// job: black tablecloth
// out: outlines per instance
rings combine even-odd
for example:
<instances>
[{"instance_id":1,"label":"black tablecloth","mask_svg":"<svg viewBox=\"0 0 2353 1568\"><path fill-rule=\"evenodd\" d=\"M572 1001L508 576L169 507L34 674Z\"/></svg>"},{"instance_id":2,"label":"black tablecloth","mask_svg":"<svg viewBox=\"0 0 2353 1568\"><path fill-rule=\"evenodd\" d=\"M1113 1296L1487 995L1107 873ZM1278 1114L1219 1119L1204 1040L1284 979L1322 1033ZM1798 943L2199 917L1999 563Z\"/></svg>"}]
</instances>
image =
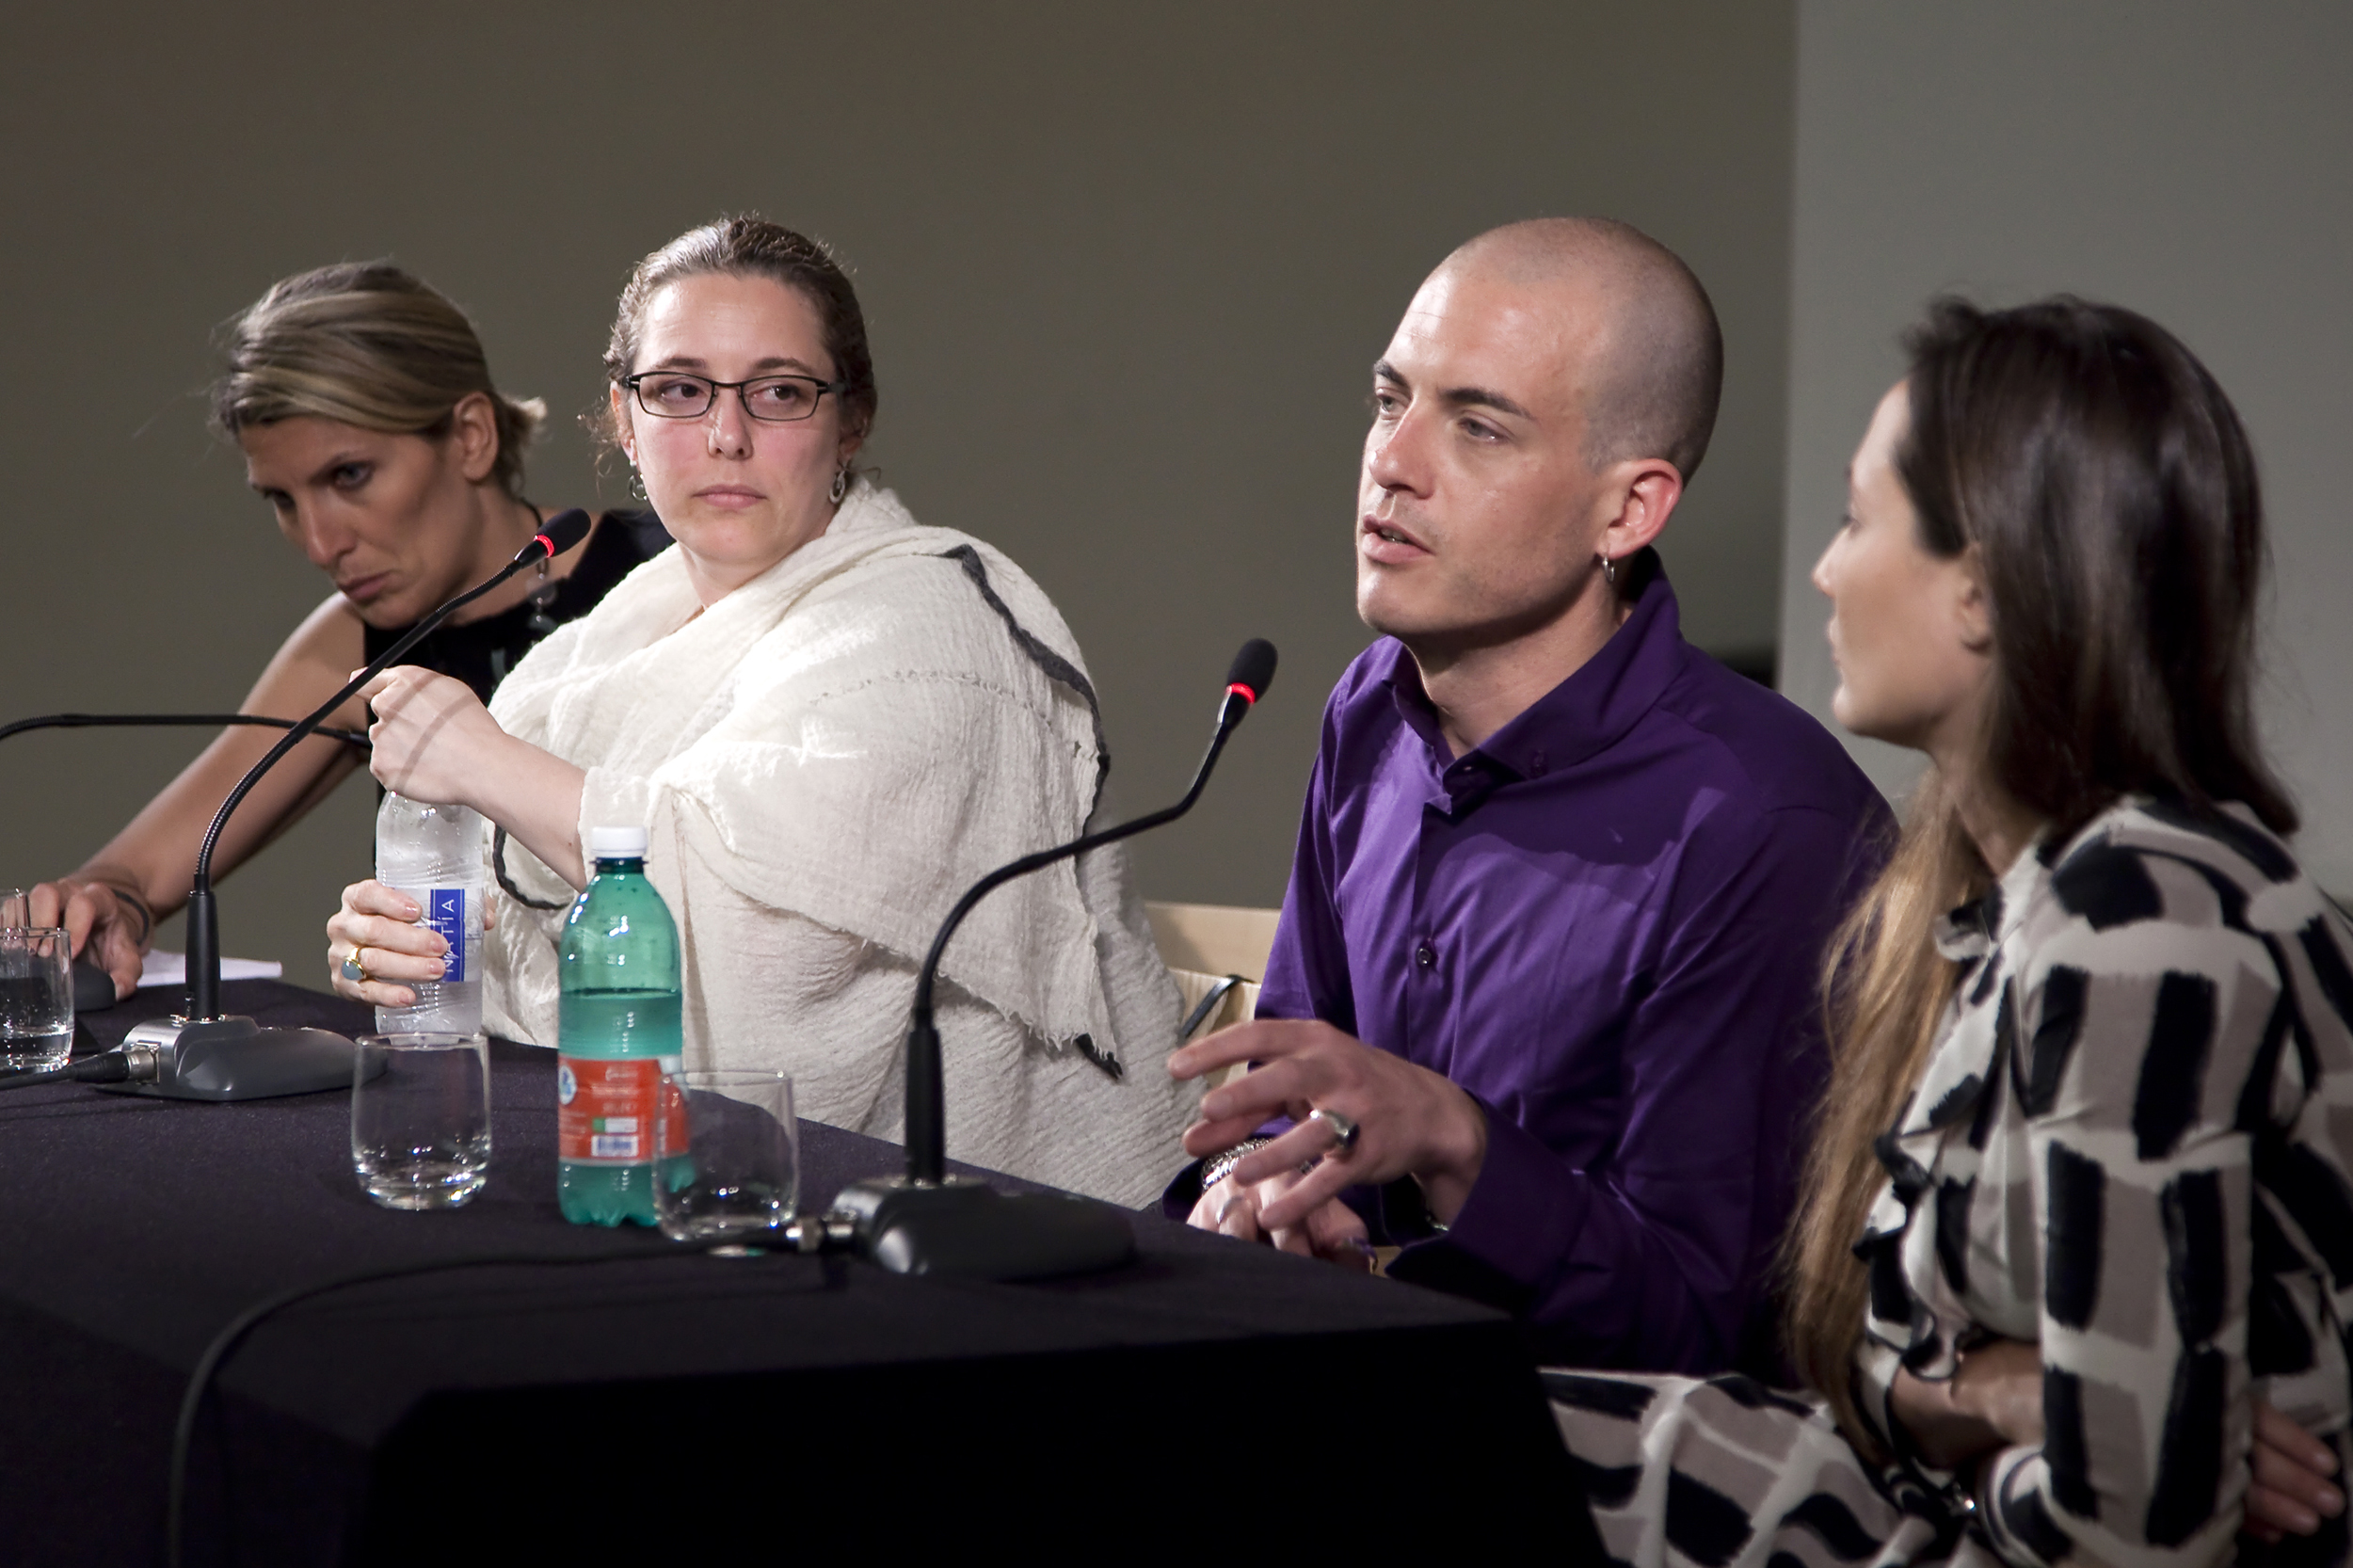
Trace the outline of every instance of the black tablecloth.
<instances>
[{"instance_id":1,"label":"black tablecloth","mask_svg":"<svg viewBox=\"0 0 2353 1568\"><path fill-rule=\"evenodd\" d=\"M223 1368L191 1467L191 1561L411 1560L567 1555L657 1519L673 1548L726 1540L720 1518L758 1519L772 1544L825 1535L902 1544L1083 1540L1099 1515L1120 1553L1183 1526L1200 1561L1253 1551L1268 1527L1327 1529L1466 1504L1473 1536L1554 1520L1574 1486L1512 1323L1481 1307L1136 1216L1140 1260L1112 1275L1024 1286L911 1279L835 1258L712 1258L641 1230L568 1226L556 1212L552 1054L500 1042L492 1046L493 1163L488 1187L462 1211L412 1215L376 1208L352 1177L346 1094L219 1106L128 1098L66 1085L0 1095L0 1560L150 1561L160 1554L168 1435L188 1375L204 1346L233 1315L277 1291L370 1267L506 1256L538 1258L349 1288L296 1304L261 1326ZM844 1182L898 1167L894 1146L804 1122L803 1207L822 1207ZM225 1004L270 1022L366 1029L364 1010L291 986L263 981L226 985ZM84 1021L102 1045L159 1010L152 993Z\"/></svg>"}]
</instances>

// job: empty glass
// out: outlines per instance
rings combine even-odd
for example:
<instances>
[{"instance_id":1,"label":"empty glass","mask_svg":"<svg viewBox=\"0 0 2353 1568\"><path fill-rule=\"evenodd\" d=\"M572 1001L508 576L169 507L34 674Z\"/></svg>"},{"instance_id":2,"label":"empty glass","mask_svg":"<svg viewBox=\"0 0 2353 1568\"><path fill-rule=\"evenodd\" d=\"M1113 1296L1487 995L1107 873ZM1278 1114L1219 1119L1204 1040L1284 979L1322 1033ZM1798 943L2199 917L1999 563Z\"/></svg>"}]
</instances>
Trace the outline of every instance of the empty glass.
<instances>
[{"instance_id":1,"label":"empty glass","mask_svg":"<svg viewBox=\"0 0 2353 1568\"><path fill-rule=\"evenodd\" d=\"M71 938L63 929L14 923L0 927L0 1071L47 1070L64 1065L71 1054L73 1027ZM9 904L14 921L23 921L21 894Z\"/></svg>"},{"instance_id":2,"label":"empty glass","mask_svg":"<svg viewBox=\"0 0 2353 1568\"><path fill-rule=\"evenodd\" d=\"M657 1220L664 1235L681 1241L740 1241L788 1224L795 1215L797 1197L797 1127L793 1115L791 1080L782 1073L742 1070L680 1070L665 1075L665 1095L680 1096L656 1121L655 1151L659 1175L652 1191Z\"/></svg>"},{"instance_id":3,"label":"empty glass","mask_svg":"<svg viewBox=\"0 0 2353 1568\"><path fill-rule=\"evenodd\" d=\"M485 1183L491 1151L487 1039L479 1033L396 1033L360 1035L356 1042L351 1144L355 1170L368 1196L383 1207L412 1210L456 1208L467 1202Z\"/></svg>"}]
</instances>

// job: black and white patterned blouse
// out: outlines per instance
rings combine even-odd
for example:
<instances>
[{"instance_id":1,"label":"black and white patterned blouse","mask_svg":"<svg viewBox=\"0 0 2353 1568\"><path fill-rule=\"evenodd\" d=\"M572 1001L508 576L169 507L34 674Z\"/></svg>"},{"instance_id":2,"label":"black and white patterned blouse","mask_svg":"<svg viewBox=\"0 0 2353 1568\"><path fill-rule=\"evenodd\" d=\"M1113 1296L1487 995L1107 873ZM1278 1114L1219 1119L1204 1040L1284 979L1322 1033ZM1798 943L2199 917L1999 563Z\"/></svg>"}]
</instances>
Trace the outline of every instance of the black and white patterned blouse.
<instances>
[{"instance_id":1,"label":"black and white patterned blouse","mask_svg":"<svg viewBox=\"0 0 2353 1568\"><path fill-rule=\"evenodd\" d=\"M2353 952L2345 923L2277 840L2238 808L2217 817L2138 799L2105 811L2066 843L2029 851L1985 899L1946 920L1939 945L1966 968L1920 1084L1879 1151L1891 1176L1856 1250L1872 1272L1868 1325L1855 1372L1860 1405L1902 1452L1886 1397L1899 1365L1930 1381L1952 1375L1958 1352L1991 1336L2038 1344L2044 1368L2044 1440L1997 1455L1972 1529L1962 1531L1952 1480L1914 1463L1876 1473L1827 1436L1826 1419L1667 1380L1650 1380L1638 1466L1671 1470L1666 1486L1628 1484L1621 1518L1598 1496L1595 1512L1613 1555L1654 1561L1712 1505L1719 1527L1701 1560L1765 1562L1771 1552L1847 1533L1828 1560L1971 1559L1987 1549L2018 1565L2092 1560L2118 1568L2217 1562L2231 1557L2249 1482L2252 1397L2259 1393L2351 1460L2346 1330L2353 1317ZM1590 1389L1555 1388L1569 1447L1592 1467L1638 1452L1611 1439ZM2346 1562L2346 1526L2339 1517L2292 1553L2297 1561ZM1642 1494L1684 1499L1684 1520L1642 1517Z\"/></svg>"}]
</instances>

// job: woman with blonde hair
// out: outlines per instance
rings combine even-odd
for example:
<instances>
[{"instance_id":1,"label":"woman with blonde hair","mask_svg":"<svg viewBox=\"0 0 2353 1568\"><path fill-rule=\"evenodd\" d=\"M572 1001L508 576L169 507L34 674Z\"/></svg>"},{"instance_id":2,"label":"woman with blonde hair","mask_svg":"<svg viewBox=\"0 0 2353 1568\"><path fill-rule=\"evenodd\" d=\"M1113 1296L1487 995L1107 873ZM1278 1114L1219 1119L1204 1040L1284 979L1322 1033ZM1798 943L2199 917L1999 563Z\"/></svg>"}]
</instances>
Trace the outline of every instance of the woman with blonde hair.
<instances>
[{"instance_id":1,"label":"woman with blonde hair","mask_svg":"<svg viewBox=\"0 0 2353 1568\"><path fill-rule=\"evenodd\" d=\"M433 607L502 567L538 529L542 511L523 496L524 450L545 416L542 404L500 393L472 325L454 304L405 270L381 262L326 266L280 280L227 328L226 373L213 388L213 427L243 452L248 482L270 505L284 537L335 582L335 591L287 637L241 705L240 712L292 719L309 712ZM277 739L270 729L228 728L81 869L33 890L34 921L67 926L78 953L109 971L120 996L136 986L153 924L185 902L202 832L231 788ZM539 638L591 608L624 574L669 542L654 520L618 512L599 519L585 545L469 605L417 647L415 663L459 678L485 698ZM214 862L216 876L239 865L319 803L359 765L352 748L321 739L304 744L260 781L223 833ZM327 721L331 728L364 728L365 703L355 698Z\"/></svg>"},{"instance_id":2,"label":"woman with blonde hair","mask_svg":"<svg viewBox=\"0 0 2353 1568\"><path fill-rule=\"evenodd\" d=\"M686 1064L788 1071L802 1115L888 1137L902 1125L901 1048L916 968L955 896L996 865L1077 836L1095 808L1109 763L1096 696L1070 630L1033 581L983 540L918 521L855 463L876 417L877 392L864 319L849 279L822 244L748 216L693 230L645 258L623 292L606 356L613 438L679 542L526 659L487 708L459 682L403 665L372 683L376 776L413 799L467 804L508 834L485 951L486 1022L510 1038L557 1045L557 952L566 904L587 878L582 848L597 826L645 827L648 872L677 919L682 940ZM1154 1195L1191 1095L1158 1067L1174 1044L1179 1005L1112 846L1002 888L960 930L940 968L949 1151L960 1159L1130 1205ZM382 1007L440 972L444 946L399 895L370 881L351 887L328 927L338 991Z\"/></svg>"},{"instance_id":3,"label":"woman with blonde hair","mask_svg":"<svg viewBox=\"0 0 2353 1568\"><path fill-rule=\"evenodd\" d=\"M2255 464L2236 414L2202 364L2159 326L2121 310L2063 298L1995 313L1942 302L1912 338L1910 374L1882 400L1850 468L1850 507L1814 580L1830 598L1840 722L1929 756L1901 845L1831 955L1833 1071L1789 1255L1788 1344L1811 1396L1792 1399L1744 1382L1548 1375L1607 1550L1624 1560L2208 1564L2239 1558L2340 1563L2348 1558L2342 1497L2322 1479L2348 1455L2346 1331L2353 1322L2353 971L2346 925L2286 848L2297 815L2255 742L2250 695L2264 543Z\"/></svg>"}]
</instances>

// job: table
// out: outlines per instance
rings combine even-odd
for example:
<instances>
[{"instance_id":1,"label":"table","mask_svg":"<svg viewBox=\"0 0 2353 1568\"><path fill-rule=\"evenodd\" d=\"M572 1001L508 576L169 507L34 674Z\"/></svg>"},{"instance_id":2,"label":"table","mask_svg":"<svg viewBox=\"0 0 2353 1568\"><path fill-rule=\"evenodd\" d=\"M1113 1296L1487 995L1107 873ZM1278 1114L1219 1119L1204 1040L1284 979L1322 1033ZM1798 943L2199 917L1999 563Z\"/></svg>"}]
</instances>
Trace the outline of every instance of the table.
<instances>
[{"instance_id":1,"label":"table","mask_svg":"<svg viewBox=\"0 0 2353 1568\"><path fill-rule=\"evenodd\" d=\"M1553 1531L1577 1491L1513 1323L1487 1308L1136 1216L1139 1260L1107 1276L1016 1285L904 1278L843 1258L714 1258L640 1230L568 1226L556 1213L552 1052L493 1042L491 1178L470 1208L446 1214L391 1213L368 1203L350 1173L345 1094L217 1106L122 1097L65 1084L0 1095L0 1560L134 1562L160 1558L169 1432L192 1366L238 1311L279 1290L368 1267L525 1256L540 1262L463 1268L328 1293L266 1320L223 1368L190 1464L189 1562L609 1560L625 1540L659 1541L664 1562L712 1555L753 1530L769 1547L827 1539L903 1549L1003 1545L1240 1561L1275 1528L1337 1543L1397 1514L1442 1509L1476 1530ZM803 1206L822 1207L843 1183L900 1166L895 1145L804 1122ZM227 984L224 1004L265 1022L365 1030L364 1009L274 981ZM104 1046L179 997L151 992L83 1021ZM1214 1531L1195 1528L1219 1493L1233 1512Z\"/></svg>"}]
</instances>

